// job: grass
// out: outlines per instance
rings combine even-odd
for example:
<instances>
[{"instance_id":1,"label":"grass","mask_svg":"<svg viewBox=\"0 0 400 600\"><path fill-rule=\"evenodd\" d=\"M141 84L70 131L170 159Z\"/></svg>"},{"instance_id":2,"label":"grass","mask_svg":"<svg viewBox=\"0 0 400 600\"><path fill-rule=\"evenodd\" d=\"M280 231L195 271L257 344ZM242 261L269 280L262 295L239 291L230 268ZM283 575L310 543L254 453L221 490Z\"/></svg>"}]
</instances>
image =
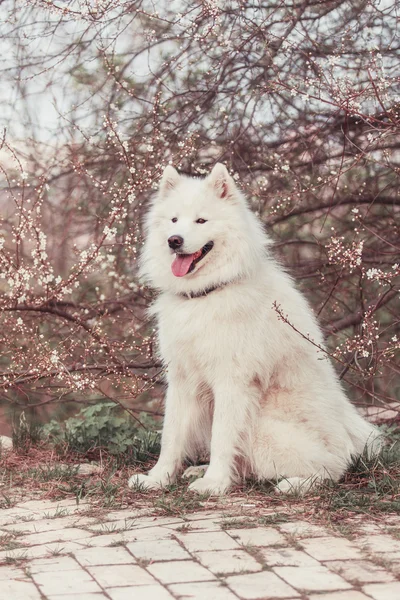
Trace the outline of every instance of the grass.
<instances>
[{"instance_id":1,"label":"grass","mask_svg":"<svg viewBox=\"0 0 400 600\"><path fill-rule=\"evenodd\" d=\"M47 482L55 480L65 480L72 479L76 476L78 472L79 466L74 465L62 464L57 464L53 465L49 464L40 464L36 467L35 467L28 471L27 476L34 478L41 482Z\"/></svg>"},{"instance_id":2,"label":"grass","mask_svg":"<svg viewBox=\"0 0 400 600\"><path fill-rule=\"evenodd\" d=\"M354 532L352 526L348 524L346 524L336 523L333 528L335 532L339 534L341 536L345 537L350 540L355 538Z\"/></svg>"},{"instance_id":3,"label":"grass","mask_svg":"<svg viewBox=\"0 0 400 600\"><path fill-rule=\"evenodd\" d=\"M103 451L96 457L101 459L101 472L88 476L79 474L77 464L96 458L92 450L86 455L74 453L64 448L60 456L51 446L42 442L28 444L28 435L22 436L24 443L16 451L0 454L0 508L8 508L18 500L32 496L55 500L74 498L78 504L86 498L99 510L120 507L149 508L158 514L180 517L192 512L213 509L233 512L231 507L252 506L248 513L256 517L252 522L246 516L231 514L223 524L223 528L250 527L257 525L273 525L289 520L297 510L302 520L312 519L336 528L347 523L341 521L354 514L379 519L380 514L400 512L400 427L387 428L389 442L377 458L369 460L364 456L354 461L342 481L338 483L327 481L303 497L287 496L275 494L271 483L250 482L234 487L226 498L220 499L188 492L188 480L181 480L163 490L145 490L142 485L131 491L126 485L133 468L122 457L115 457ZM140 471L145 472L153 465L154 461L138 465ZM63 516L67 512L63 507L51 517ZM265 515L264 508L274 512Z\"/></svg>"},{"instance_id":4,"label":"grass","mask_svg":"<svg viewBox=\"0 0 400 600\"><path fill-rule=\"evenodd\" d=\"M340 511L351 511L357 513L383 513L400 511L400 436L397 434L382 451L380 455L372 459L362 456L353 461L342 482L333 484L329 482L321 488L321 497L327 504L327 508L335 512Z\"/></svg>"},{"instance_id":5,"label":"grass","mask_svg":"<svg viewBox=\"0 0 400 600\"><path fill-rule=\"evenodd\" d=\"M56 546L55 548L51 549L50 548L49 554L52 556L58 556L64 554L65 547L61 546Z\"/></svg>"},{"instance_id":6,"label":"grass","mask_svg":"<svg viewBox=\"0 0 400 600\"><path fill-rule=\"evenodd\" d=\"M286 539L288 543L289 541L290 546L296 550L302 550L302 547L300 543L299 543L296 535L291 533L286 533ZM282 544L278 544L279 547Z\"/></svg>"},{"instance_id":7,"label":"grass","mask_svg":"<svg viewBox=\"0 0 400 600\"><path fill-rule=\"evenodd\" d=\"M110 547L121 547L119 546L125 547L127 543L126 541L122 540L116 540L112 542L107 546Z\"/></svg>"},{"instance_id":8,"label":"grass","mask_svg":"<svg viewBox=\"0 0 400 600\"><path fill-rule=\"evenodd\" d=\"M273 525L286 522L289 520L287 514L285 513L274 513L274 514L262 516L257 519L257 523L261 525Z\"/></svg>"},{"instance_id":9,"label":"grass","mask_svg":"<svg viewBox=\"0 0 400 600\"><path fill-rule=\"evenodd\" d=\"M79 463L85 462L83 457L74 453L62 456L62 464L58 455L43 442L35 446L31 446L28 453L20 449L0 456L0 508L8 508L25 497L41 497L53 500L60 500L74 498L78 505L83 499L91 499L99 506L108 508L129 502L130 493L126 484L128 473L127 467L117 467L117 460L111 456L103 455L102 468L99 472L89 476L79 473ZM50 514L51 518L64 516L65 508L59 508L56 515Z\"/></svg>"},{"instance_id":10,"label":"grass","mask_svg":"<svg viewBox=\"0 0 400 600\"><path fill-rule=\"evenodd\" d=\"M68 509L61 507L57 507L54 513L49 513L45 512L44 514L44 518L48 519L52 519L61 518L65 516L69 515L69 513Z\"/></svg>"},{"instance_id":11,"label":"grass","mask_svg":"<svg viewBox=\"0 0 400 600\"><path fill-rule=\"evenodd\" d=\"M220 524L221 529L234 529L253 528L257 528L257 523L253 519L247 518L225 518Z\"/></svg>"},{"instance_id":12,"label":"grass","mask_svg":"<svg viewBox=\"0 0 400 600\"><path fill-rule=\"evenodd\" d=\"M390 569L393 564L393 560L390 559L384 556L374 554L370 554L368 558L372 563L378 567L382 567L381 568L390 570Z\"/></svg>"},{"instance_id":13,"label":"grass","mask_svg":"<svg viewBox=\"0 0 400 600\"><path fill-rule=\"evenodd\" d=\"M192 531L193 529L193 525L190 523L186 523L176 528L175 531L182 533L188 533Z\"/></svg>"},{"instance_id":14,"label":"grass","mask_svg":"<svg viewBox=\"0 0 400 600\"><path fill-rule=\"evenodd\" d=\"M95 531L98 534L119 533L132 530L135 525L136 519L124 519L124 526L119 526L115 523L100 523L101 529Z\"/></svg>"},{"instance_id":15,"label":"grass","mask_svg":"<svg viewBox=\"0 0 400 600\"><path fill-rule=\"evenodd\" d=\"M181 517L190 512L194 512L202 509L203 506L202 501L207 500L210 495L200 495L189 493L187 490L187 483L177 482L179 483L171 485L164 490L158 491L158 497L155 498L153 505L164 515Z\"/></svg>"},{"instance_id":16,"label":"grass","mask_svg":"<svg viewBox=\"0 0 400 600\"><path fill-rule=\"evenodd\" d=\"M41 426L34 421L26 417L25 411L22 411L19 416L14 419L12 426L12 437L13 447L27 452L33 445L37 445L41 439Z\"/></svg>"},{"instance_id":17,"label":"grass","mask_svg":"<svg viewBox=\"0 0 400 600\"><path fill-rule=\"evenodd\" d=\"M22 555L16 556L7 555L4 560L5 565L13 565L13 566L21 564L19 563L24 563L27 559L27 553L26 551L21 554Z\"/></svg>"},{"instance_id":18,"label":"grass","mask_svg":"<svg viewBox=\"0 0 400 600\"><path fill-rule=\"evenodd\" d=\"M152 563L151 559L138 558L137 561L137 563L140 567L145 568L151 564Z\"/></svg>"},{"instance_id":19,"label":"grass","mask_svg":"<svg viewBox=\"0 0 400 600\"><path fill-rule=\"evenodd\" d=\"M265 565L265 561L263 555L262 548L253 545L249 543L245 544L240 544L240 547L256 559L260 564Z\"/></svg>"},{"instance_id":20,"label":"grass","mask_svg":"<svg viewBox=\"0 0 400 600\"><path fill-rule=\"evenodd\" d=\"M9 534L5 534L0 536L0 551L9 551L21 548L23 545L15 538L19 535L15 533L11 533Z\"/></svg>"},{"instance_id":21,"label":"grass","mask_svg":"<svg viewBox=\"0 0 400 600\"><path fill-rule=\"evenodd\" d=\"M9 508L13 506L13 501L11 497L6 495L2 492L1 491L0 502L0 509L5 509Z\"/></svg>"}]
</instances>

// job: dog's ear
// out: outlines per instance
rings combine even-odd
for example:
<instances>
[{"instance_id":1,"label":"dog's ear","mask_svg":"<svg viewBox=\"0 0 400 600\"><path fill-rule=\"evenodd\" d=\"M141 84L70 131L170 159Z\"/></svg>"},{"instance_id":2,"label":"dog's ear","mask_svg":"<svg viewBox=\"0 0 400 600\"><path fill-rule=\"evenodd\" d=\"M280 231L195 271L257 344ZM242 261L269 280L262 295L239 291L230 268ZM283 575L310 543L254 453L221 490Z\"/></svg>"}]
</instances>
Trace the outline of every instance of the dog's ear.
<instances>
[{"instance_id":1,"label":"dog's ear","mask_svg":"<svg viewBox=\"0 0 400 600\"><path fill-rule=\"evenodd\" d=\"M233 180L229 174L225 166L221 163L216 163L212 170L207 179L212 186L216 195L222 199L233 197L236 188L235 184Z\"/></svg>"},{"instance_id":2,"label":"dog's ear","mask_svg":"<svg viewBox=\"0 0 400 600\"><path fill-rule=\"evenodd\" d=\"M168 192L176 187L180 179L180 176L176 169L169 164L164 170L159 186L159 196L165 196Z\"/></svg>"}]
</instances>

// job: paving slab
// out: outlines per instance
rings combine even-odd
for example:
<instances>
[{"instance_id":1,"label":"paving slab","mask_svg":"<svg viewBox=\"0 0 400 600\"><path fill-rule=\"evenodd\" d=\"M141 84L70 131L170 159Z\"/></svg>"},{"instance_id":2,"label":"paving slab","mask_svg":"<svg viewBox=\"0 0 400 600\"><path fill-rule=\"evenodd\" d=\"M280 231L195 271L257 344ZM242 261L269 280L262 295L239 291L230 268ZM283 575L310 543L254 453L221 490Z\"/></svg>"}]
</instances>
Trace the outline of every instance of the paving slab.
<instances>
[{"instance_id":1,"label":"paving slab","mask_svg":"<svg viewBox=\"0 0 400 600\"><path fill-rule=\"evenodd\" d=\"M224 531L220 531L218 532L196 532L184 534L176 534L177 538L181 541L182 545L190 552L213 550L226 550L238 548L240 547L239 543L236 541Z\"/></svg>"},{"instance_id":2,"label":"paving slab","mask_svg":"<svg viewBox=\"0 0 400 600\"><path fill-rule=\"evenodd\" d=\"M108 596L105 595L105 593L79 593L79 600L108 600ZM61 594L63 595L57 594L59 595L53 595L47 596L47 600L77 600L77 594Z\"/></svg>"},{"instance_id":3,"label":"paving slab","mask_svg":"<svg viewBox=\"0 0 400 600\"><path fill-rule=\"evenodd\" d=\"M219 574L228 574L238 572L256 572L262 570L262 565L256 559L243 549L238 549L236 550L222 550L196 553L195 555L201 564L209 569L212 573Z\"/></svg>"},{"instance_id":4,"label":"paving slab","mask_svg":"<svg viewBox=\"0 0 400 600\"><path fill-rule=\"evenodd\" d=\"M242 545L261 546L267 546L284 545L286 544L286 540L285 536L275 529L270 527L261 527L263 528L235 529L227 530L228 534Z\"/></svg>"},{"instance_id":5,"label":"paving slab","mask_svg":"<svg viewBox=\"0 0 400 600\"><path fill-rule=\"evenodd\" d=\"M371 600L365 594L359 591L355 590L348 590L340 592L332 592L324 593L321 597L321 594L312 594L307 596L307 600Z\"/></svg>"},{"instance_id":6,"label":"paving slab","mask_svg":"<svg viewBox=\"0 0 400 600\"><path fill-rule=\"evenodd\" d=\"M216 579L215 575L198 563L191 560L189 561L170 561L151 564L146 568L150 573L163 584L180 583L203 581L207 581Z\"/></svg>"},{"instance_id":7,"label":"paving slab","mask_svg":"<svg viewBox=\"0 0 400 600\"><path fill-rule=\"evenodd\" d=\"M281 547L279 548L260 548L259 552L259 556L265 564L271 567L274 566L292 566L296 567L317 566L320 564L317 560L306 553L306 552L286 547Z\"/></svg>"},{"instance_id":8,"label":"paving slab","mask_svg":"<svg viewBox=\"0 0 400 600\"><path fill-rule=\"evenodd\" d=\"M14 580L8 581L2 581L1 588L1 596L4 600L8 599L17 600L41 600L42 597L37 587L33 583L24 581Z\"/></svg>"},{"instance_id":9,"label":"paving slab","mask_svg":"<svg viewBox=\"0 0 400 600\"><path fill-rule=\"evenodd\" d=\"M357 542L363 549L375 554L384 553L399 553L399 559L400 557L400 539L397 539L388 534L386 535L375 535L365 536L358 538Z\"/></svg>"},{"instance_id":10,"label":"paving slab","mask_svg":"<svg viewBox=\"0 0 400 600\"><path fill-rule=\"evenodd\" d=\"M169 529L165 527L157 526L153 525L155 526L142 528L137 528L130 530L123 531L122 534L126 541L146 541L166 539L171 539L174 532Z\"/></svg>"},{"instance_id":11,"label":"paving slab","mask_svg":"<svg viewBox=\"0 0 400 600\"><path fill-rule=\"evenodd\" d=\"M33 560L29 563L29 570L30 574L35 574L47 572L63 573L65 572L74 571L79 568L79 566L74 558L67 556L55 556L53 557L45 558Z\"/></svg>"},{"instance_id":12,"label":"paving slab","mask_svg":"<svg viewBox=\"0 0 400 600\"><path fill-rule=\"evenodd\" d=\"M226 581L230 589L234 591L239 597L248 600L252 600L269 597L272 598L295 598L301 595L297 591L272 572L265 571L258 573L248 574L228 577Z\"/></svg>"},{"instance_id":13,"label":"paving slab","mask_svg":"<svg viewBox=\"0 0 400 600\"><path fill-rule=\"evenodd\" d=\"M278 523L276 528L285 533L293 535L299 538L306 537L322 537L326 536L330 533L328 529L319 525L303 521L290 521L292 522Z\"/></svg>"},{"instance_id":14,"label":"paving slab","mask_svg":"<svg viewBox=\"0 0 400 600\"><path fill-rule=\"evenodd\" d=\"M63 594L79 594L97 592L102 592L100 587L89 573L84 570L77 565L77 569L67 571L63 577L59 571L46 571L32 574L32 579L44 596Z\"/></svg>"},{"instance_id":15,"label":"paving slab","mask_svg":"<svg viewBox=\"0 0 400 600\"><path fill-rule=\"evenodd\" d=\"M259 515L252 504L237 503L236 513L232 514L233 502L226 509L189 512L176 516L157 513L156 509L99 509L88 504L78 505L72 500L57 502L35 500L24 502L0 513L0 600L166 600L186 598L192 600L296 600L397 600L400 596L400 544L398 536L400 521L393 515L381 517L379 524L362 521L357 515L338 531L335 527L299 518L295 511L283 517L269 508Z\"/></svg>"},{"instance_id":16,"label":"paving slab","mask_svg":"<svg viewBox=\"0 0 400 600\"><path fill-rule=\"evenodd\" d=\"M174 598L168 590L158 583L157 585L149 585L125 587L113 588L109 588L107 591L108 596L113 600L171 600Z\"/></svg>"},{"instance_id":17,"label":"paving slab","mask_svg":"<svg viewBox=\"0 0 400 600\"><path fill-rule=\"evenodd\" d=\"M141 560L154 562L157 561L173 560L174 559L179 560L190 559L191 555L187 552L177 540L170 539L168 540L157 540L144 542L142 541L138 541L127 544L128 549L132 555Z\"/></svg>"},{"instance_id":18,"label":"paving slab","mask_svg":"<svg viewBox=\"0 0 400 600\"><path fill-rule=\"evenodd\" d=\"M44 557L52 555L67 554L77 550L82 549L82 545L75 542L54 542L54 543L39 545L28 547L26 546L10 550L0 551L0 564L3 562L14 562L20 560L27 560Z\"/></svg>"},{"instance_id":19,"label":"paving slab","mask_svg":"<svg viewBox=\"0 0 400 600\"><path fill-rule=\"evenodd\" d=\"M348 560L350 561L341 560L324 563L331 570L337 573L347 580L354 584L378 583L395 581L395 577L392 573L368 560L358 561Z\"/></svg>"},{"instance_id":20,"label":"paving slab","mask_svg":"<svg viewBox=\"0 0 400 600\"><path fill-rule=\"evenodd\" d=\"M191 583L175 584L168 586L171 591L176 597L193 600L237 600L238 596L235 594L220 582L197 582L195 583Z\"/></svg>"},{"instance_id":21,"label":"paving slab","mask_svg":"<svg viewBox=\"0 0 400 600\"><path fill-rule=\"evenodd\" d=\"M178 523L170 524L165 526L171 530L187 532L185 533L200 531L221 531L221 519L208 518L210 519L199 519L188 521L182 521Z\"/></svg>"},{"instance_id":22,"label":"paving slab","mask_svg":"<svg viewBox=\"0 0 400 600\"><path fill-rule=\"evenodd\" d=\"M304 591L324 591L337 590L351 588L351 585L338 575L329 571L326 567L320 565L316 567L274 567L273 571L285 581L297 589Z\"/></svg>"},{"instance_id":23,"label":"paving slab","mask_svg":"<svg viewBox=\"0 0 400 600\"><path fill-rule=\"evenodd\" d=\"M92 566L88 566L87 570L96 581L100 585L104 588L123 586L136 586L156 583L153 577L143 568L137 565L128 565L124 564L117 567L114 565Z\"/></svg>"},{"instance_id":24,"label":"paving slab","mask_svg":"<svg viewBox=\"0 0 400 600\"><path fill-rule=\"evenodd\" d=\"M362 558L362 553L352 542L344 538L332 537L317 537L319 538L303 539L301 540L300 544L309 555L322 561L329 560L352 559Z\"/></svg>"},{"instance_id":25,"label":"paving slab","mask_svg":"<svg viewBox=\"0 0 400 600\"><path fill-rule=\"evenodd\" d=\"M137 562L130 552L128 552L123 546L117 546L115 547L93 547L80 550L74 552L74 556L77 562L83 567L105 565L110 565L133 564Z\"/></svg>"},{"instance_id":26,"label":"paving slab","mask_svg":"<svg viewBox=\"0 0 400 600\"><path fill-rule=\"evenodd\" d=\"M373 584L367 585L362 588L364 592L375 600L397 600L400 596L400 582L387 583Z\"/></svg>"},{"instance_id":27,"label":"paving slab","mask_svg":"<svg viewBox=\"0 0 400 600\"><path fill-rule=\"evenodd\" d=\"M6 581L17 580L15 581L24 580L29 580L29 578L22 569L11 566L4 566L0 568L0 582ZM0 588L1 586L4 584L0 584Z\"/></svg>"},{"instance_id":28,"label":"paving slab","mask_svg":"<svg viewBox=\"0 0 400 600\"><path fill-rule=\"evenodd\" d=\"M55 530L45 531L22 536L19 539L20 542L27 545L39 545L53 542L74 541L92 537L92 533L85 530L66 526L64 529L62 526Z\"/></svg>"}]
</instances>

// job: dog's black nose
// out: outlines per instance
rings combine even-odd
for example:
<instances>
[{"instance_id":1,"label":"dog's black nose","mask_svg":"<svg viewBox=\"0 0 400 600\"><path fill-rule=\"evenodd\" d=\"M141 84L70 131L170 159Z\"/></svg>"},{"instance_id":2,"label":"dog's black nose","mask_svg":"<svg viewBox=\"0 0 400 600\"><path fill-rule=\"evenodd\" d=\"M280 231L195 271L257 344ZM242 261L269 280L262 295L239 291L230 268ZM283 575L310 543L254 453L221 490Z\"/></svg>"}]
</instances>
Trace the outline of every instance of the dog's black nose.
<instances>
[{"instance_id":1,"label":"dog's black nose","mask_svg":"<svg viewBox=\"0 0 400 600\"><path fill-rule=\"evenodd\" d=\"M168 244L170 248L174 250L178 249L182 246L184 241L182 237L178 235L175 235L168 238Z\"/></svg>"}]
</instances>

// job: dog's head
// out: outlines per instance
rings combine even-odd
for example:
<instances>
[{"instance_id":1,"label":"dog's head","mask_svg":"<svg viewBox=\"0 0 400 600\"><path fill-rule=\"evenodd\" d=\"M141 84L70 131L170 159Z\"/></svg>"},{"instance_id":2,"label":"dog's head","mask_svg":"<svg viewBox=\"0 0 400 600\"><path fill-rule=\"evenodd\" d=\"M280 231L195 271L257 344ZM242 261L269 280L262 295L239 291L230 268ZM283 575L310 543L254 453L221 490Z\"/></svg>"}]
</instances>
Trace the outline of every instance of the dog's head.
<instances>
[{"instance_id":1,"label":"dog's head","mask_svg":"<svg viewBox=\"0 0 400 600\"><path fill-rule=\"evenodd\" d=\"M162 177L158 191L146 223L146 242L142 257L141 272L151 284L160 289L172 291L176 293L194 292L238 278L248 267L246 256L249 250L256 242L264 244L266 238L261 239L260 228L244 199L224 165L217 163L206 179L190 178L179 174L172 166L167 166Z\"/></svg>"}]
</instances>

